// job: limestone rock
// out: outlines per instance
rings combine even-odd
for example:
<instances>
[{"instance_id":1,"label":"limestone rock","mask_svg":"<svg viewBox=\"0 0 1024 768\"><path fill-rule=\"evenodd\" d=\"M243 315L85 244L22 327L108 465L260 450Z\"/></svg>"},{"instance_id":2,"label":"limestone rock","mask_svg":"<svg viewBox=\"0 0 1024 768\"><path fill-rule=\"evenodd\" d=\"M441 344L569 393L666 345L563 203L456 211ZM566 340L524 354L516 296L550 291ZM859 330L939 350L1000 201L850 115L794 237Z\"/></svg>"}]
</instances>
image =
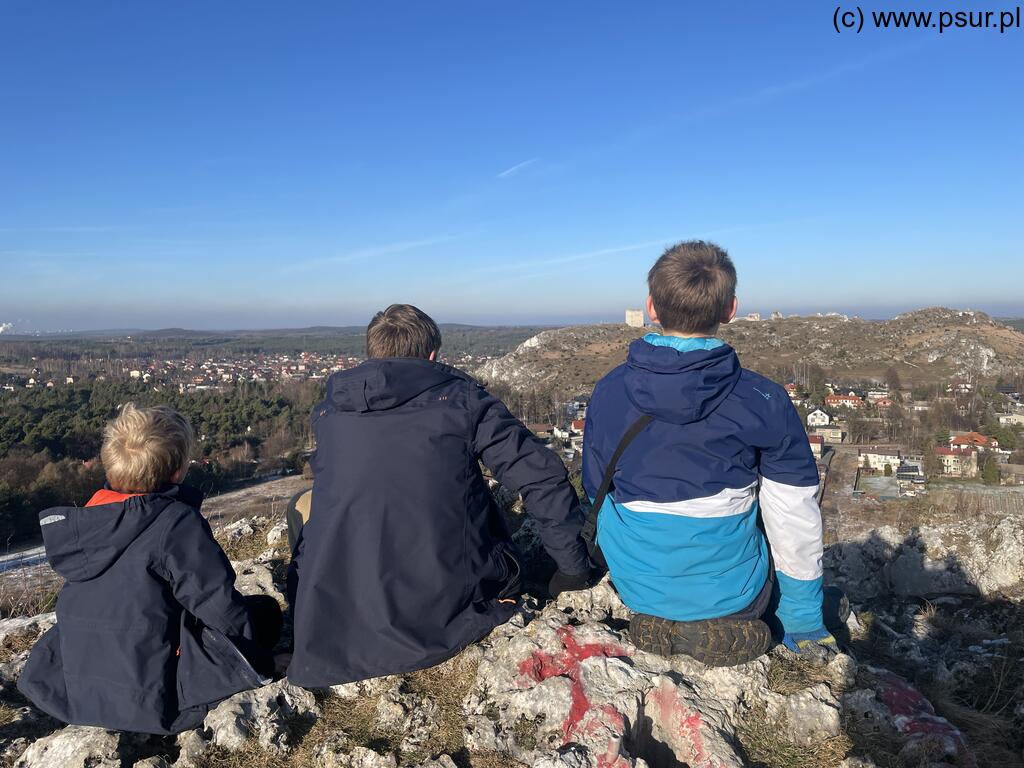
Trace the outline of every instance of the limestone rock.
<instances>
[{"instance_id":1,"label":"limestone rock","mask_svg":"<svg viewBox=\"0 0 1024 768\"><path fill-rule=\"evenodd\" d=\"M811 745L836 736L841 732L840 706L827 684L821 683L794 694L785 697L767 690L764 694L766 701L766 716L783 735L787 741L800 745Z\"/></svg>"},{"instance_id":2,"label":"limestone rock","mask_svg":"<svg viewBox=\"0 0 1024 768\"><path fill-rule=\"evenodd\" d=\"M286 547L288 542L288 526L286 522L279 522L272 526L266 535L266 542L269 547L274 548Z\"/></svg>"},{"instance_id":3,"label":"limestone rock","mask_svg":"<svg viewBox=\"0 0 1024 768\"><path fill-rule=\"evenodd\" d=\"M121 737L118 733L98 728L79 726L68 726L50 735L35 741L23 754L15 764L15 768L104 768L121 768L123 762L119 756Z\"/></svg>"},{"instance_id":4,"label":"limestone rock","mask_svg":"<svg viewBox=\"0 0 1024 768\"><path fill-rule=\"evenodd\" d=\"M600 623L568 624L566 615L557 603L549 607L523 631L494 640L485 649L475 684L465 702L467 747L507 753L528 764L573 743L586 748L604 764L624 758L619 747L627 733L637 746L635 758L668 747L679 761L692 766L741 767L743 763L733 747L732 717L750 682L734 683L744 670L713 670L708 679L688 678L678 670L706 673L707 669L690 659L669 660L643 653L630 644L624 634ZM764 686L765 664L744 665L747 675ZM598 596L580 608L606 613L607 599Z\"/></svg>"},{"instance_id":5,"label":"limestone rock","mask_svg":"<svg viewBox=\"0 0 1024 768\"><path fill-rule=\"evenodd\" d=\"M437 758L420 763L412 768L457 768L457 766L450 756L446 755L442 755Z\"/></svg>"},{"instance_id":6,"label":"limestone rock","mask_svg":"<svg viewBox=\"0 0 1024 768\"><path fill-rule=\"evenodd\" d=\"M18 635L27 632L31 632L38 636L45 632L56 623L56 612L50 612L28 617L19 617L0 619L0 646L9 636Z\"/></svg>"},{"instance_id":7,"label":"limestone rock","mask_svg":"<svg viewBox=\"0 0 1024 768\"><path fill-rule=\"evenodd\" d=\"M286 679L257 689L239 693L221 703L207 715L204 721L204 730L209 731L214 744L230 750L238 749L249 736L255 737L261 745L276 752L287 753L291 748L291 728L297 720L315 720L319 715L319 709L311 692L290 684Z\"/></svg>"},{"instance_id":8,"label":"limestone rock","mask_svg":"<svg viewBox=\"0 0 1024 768\"><path fill-rule=\"evenodd\" d=\"M401 681L397 681L381 694L377 703L377 713L378 723L388 730L404 734L399 750L406 753L414 752L431 738L437 731L440 712L437 703L421 695L404 691Z\"/></svg>"},{"instance_id":9,"label":"limestone rock","mask_svg":"<svg viewBox=\"0 0 1024 768\"><path fill-rule=\"evenodd\" d=\"M891 525L870 530L826 549L824 562L829 581L843 588L856 601L889 594L918 597L941 595L1024 595L1024 560L1018 555L1024 548L1024 519L1019 514L996 518L981 518L934 524L913 529L904 534Z\"/></svg>"},{"instance_id":10,"label":"limestone rock","mask_svg":"<svg viewBox=\"0 0 1024 768\"><path fill-rule=\"evenodd\" d=\"M174 764L174 768L191 768L201 756L205 754L211 746L211 742L204 735L202 730L197 729L180 733L176 738L176 745L178 749L178 757Z\"/></svg>"},{"instance_id":11,"label":"limestone rock","mask_svg":"<svg viewBox=\"0 0 1024 768\"><path fill-rule=\"evenodd\" d=\"M376 697L397 684L401 679L396 676L387 676L331 686L329 690L337 697L348 700L364 697Z\"/></svg>"},{"instance_id":12,"label":"limestone rock","mask_svg":"<svg viewBox=\"0 0 1024 768\"><path fill-rule=\"evenodd\" d=\"M315 764L319 768L397 768L396 758L392 755L382 755L370 749L363 747L356 747L348 752L342 752L329 743L322 746L314 756Z\"/></svg>"},{"instance_id":13,"label":"limestone rock","mask_svg":"<svg viewBox=\"0 0 1024 768\"><path fill-rule=\"evenodd\" d=\"M269 565L255 561L244 561L233 564L236 572L235 588L244 595L268 595L273 597L281 603L285 602L285 596L278 586L274 582L273 573Z\"/></svg>"}]
</instances>

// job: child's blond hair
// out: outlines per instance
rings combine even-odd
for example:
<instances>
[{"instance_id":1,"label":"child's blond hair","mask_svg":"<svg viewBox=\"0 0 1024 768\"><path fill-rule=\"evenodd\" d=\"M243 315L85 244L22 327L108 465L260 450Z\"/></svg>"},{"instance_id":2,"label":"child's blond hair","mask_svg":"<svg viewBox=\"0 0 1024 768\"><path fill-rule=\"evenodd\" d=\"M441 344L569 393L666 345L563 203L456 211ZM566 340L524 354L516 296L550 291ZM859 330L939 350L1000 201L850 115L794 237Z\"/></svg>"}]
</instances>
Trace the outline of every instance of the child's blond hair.
<instances>
[{"instance_id":1,"label":"child's blond hair","mask_svg":"<svg viewBox=\"0 0 1024 768\"><path fill-rule=\"evenodd\" d=\"M195 443L195 436L191 426L184 416L168 406L138 408L132 403L127 403L122 408L118 416L105 426L101 457L108 483L113 490L124 493L144 493L156 491L171 481L175 474L190 462Z\"/></svg>"}]
</instances>

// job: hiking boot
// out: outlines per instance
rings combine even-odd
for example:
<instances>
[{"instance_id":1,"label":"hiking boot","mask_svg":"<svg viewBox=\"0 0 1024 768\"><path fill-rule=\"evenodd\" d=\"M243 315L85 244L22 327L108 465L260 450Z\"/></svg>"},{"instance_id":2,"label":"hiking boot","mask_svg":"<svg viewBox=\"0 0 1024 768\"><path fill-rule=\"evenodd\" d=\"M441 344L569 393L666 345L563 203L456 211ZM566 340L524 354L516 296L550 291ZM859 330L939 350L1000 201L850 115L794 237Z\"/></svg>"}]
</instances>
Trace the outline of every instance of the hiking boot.
<instances>
[{"instance_id":1,"label":"hiking boot","mask_svg":"<svg viewBox=\"0 0 1024 768\"><path fill-rule=\"evenodd\" d=\"M828 586L823 589L823 620L826 628L833 633L845 627L851 613L850 603L846 594L836 586Z\"/></svg>"},{"instance_id":2,"label":"hiking boot","mask_svg":"<svg viewBox=\"0 0 1024 768\"><path fill-rule=\"evenodd\" d=\"M766 653L772 644L771 634L767 624L759 620L744 620L724 618L700 621L678 622L644 614L635 614L630 623L629 634L632 641L639 649L663 656L685 654L711 667L725 667L746 663Z\"/></svg>"}]
</instances>

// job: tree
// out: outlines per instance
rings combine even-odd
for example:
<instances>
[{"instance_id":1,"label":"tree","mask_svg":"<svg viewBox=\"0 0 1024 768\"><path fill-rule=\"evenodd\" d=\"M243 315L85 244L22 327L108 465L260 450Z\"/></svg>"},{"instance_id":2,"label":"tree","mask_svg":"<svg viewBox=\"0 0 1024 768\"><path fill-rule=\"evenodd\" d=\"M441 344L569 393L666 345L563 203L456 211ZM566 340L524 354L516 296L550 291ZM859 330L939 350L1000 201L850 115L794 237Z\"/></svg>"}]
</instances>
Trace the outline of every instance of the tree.
<instances>
[{"instance_id":1,"label":"tree","mask_svg":"<svg viewBox=\"0 0 1024 768\"><path fill-rule=\"evenodd\" d=\"M1000 475L998 465L993 456L987 456L984 461L981 474L983 483L987 485L998 485L1000 481Z\"/></svg>"},{"instance_id":2,"label":"tree","mask_svg":"<svg viewBox=\"0 0 1024 768\"><path fill-rule=\"evenodd\" d=\"M857 412L852 412L847 421L847 429L851 443L862 443L870 440L872 433L872 424L864 417Z\"/></svg>"},{"instance_id":3,"label":"tree","mask_svg":"<svg viewBox=\"0 0 1024 768\"><path fill-rule=\"evenodd\" d=\"M902 388L902 383L898 372L894 367L890 366L885 373L885 381L891 393L899 392Z\"/></svg>"},{"instance_id":4,"label":"tree","mask_svg":"<svg viewBox=\"0 0 1024 768\"><path fill-rule=\"evenodd\" d=\"M893 474L893 469L891 464L887 463L884 466L883 473L885 477L891 477Z\"/></svg>"}]
</instances>

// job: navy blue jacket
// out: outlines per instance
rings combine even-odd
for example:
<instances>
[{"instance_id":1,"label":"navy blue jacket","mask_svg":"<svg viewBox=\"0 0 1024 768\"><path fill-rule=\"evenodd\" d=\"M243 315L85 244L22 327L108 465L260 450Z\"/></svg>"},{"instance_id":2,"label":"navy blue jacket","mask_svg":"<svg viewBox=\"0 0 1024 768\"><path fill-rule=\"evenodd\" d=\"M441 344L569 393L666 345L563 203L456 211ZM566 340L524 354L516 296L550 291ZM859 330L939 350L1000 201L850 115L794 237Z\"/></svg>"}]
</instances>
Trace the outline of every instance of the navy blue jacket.
<instances>
[{"instance_id":1,"label":"navy blue jacket","mask_svg":"<svg viewBox=\"0 0 1024 768\"><path fill-rule=\"evenodd\" d=\"M234 588L235 572L198 509L203 496L186 486L171 486L158 493L129 496L103 491L110 503L47 509L39 517L50 565L66 579L56 604L57 623L35 645L17 686L41 710L66 723L156 734L176 733L199 726L211 705L235 693L265 683L237 649L236 642L244 646L253 635L243 598Z\"/></svg>"},{"instance_id":2,"label":"navy blue jacket","mask_svg":"<svg viewBox=\"0 0 1024 768\"><path fill-rule=\"evenodd\" d=\"M610 457L629 426L644 413L654 418L627 448L617 465L613 487L599 515L598 539L614 582L625 604L635 611L681 621L723 617L748 608L766 584L773 556L781 598L776 614L788 632L809 632L822 628L822 526L816 497L819 478L805 430L784 388L764 377L741 368L734 350L717 339L685 339L651 334L631 344L627 361L598 382L589 404L584 443L583 480L587 492L594 497Z\"/></svg>"},{"instance_id":3,"label":"navy blue jacket","mask_svg":"<svg viewBox=\"0 0 1024 768\"><path fill-rule=\"evenodd\" d=\"M310 518L294 551L289 591L294 611L294 653L287 677L299 686L318 687L419 669L440 663L512 616L516 594L518 567L506 527L479 468L482 461L506 487L522 493L527 511L536 519L545 548L563 572L580 574L589 566L580 532L584 518L561 461L471 377L446 365L415 358L376 359L329 377L326 399L312 411L317 450L311 462L315 477Z\"/></svg>"}]
</instances>

